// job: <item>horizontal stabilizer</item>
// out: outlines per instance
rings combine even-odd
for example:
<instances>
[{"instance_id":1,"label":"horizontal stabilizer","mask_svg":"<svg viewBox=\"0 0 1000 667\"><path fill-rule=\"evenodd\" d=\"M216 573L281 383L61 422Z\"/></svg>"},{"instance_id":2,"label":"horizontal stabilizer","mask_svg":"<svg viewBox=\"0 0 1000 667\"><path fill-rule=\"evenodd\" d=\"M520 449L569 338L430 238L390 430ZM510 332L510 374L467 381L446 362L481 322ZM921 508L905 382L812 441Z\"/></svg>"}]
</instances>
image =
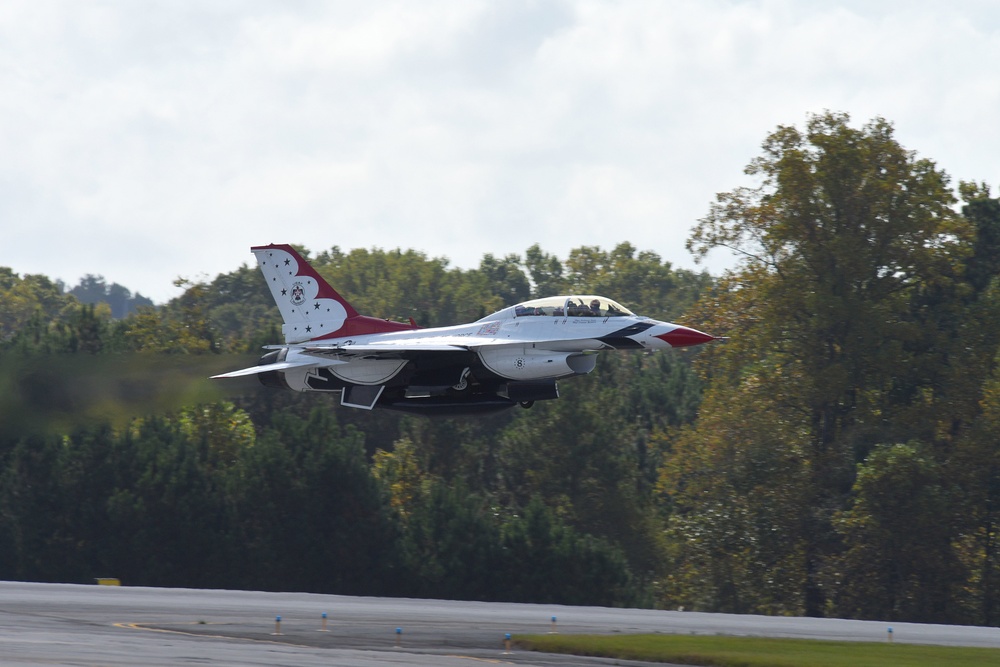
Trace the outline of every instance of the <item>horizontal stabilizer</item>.
<instances>
[{"instance_id":1,"label":"horizontal stabilizer","mask_svg":"<svg viewBox=\"0 0 1000 667\"><path fill-rule=\"evenodd\" d=\"M291 368L304 368L322 365L330 365L330 362L322 362L319 360L306 361L302 359L297 361L282 362L260 365L227 373L211 376L212 379L230 378L253 375L273 371L287 370Z\"/></svg>"}]
</instances>

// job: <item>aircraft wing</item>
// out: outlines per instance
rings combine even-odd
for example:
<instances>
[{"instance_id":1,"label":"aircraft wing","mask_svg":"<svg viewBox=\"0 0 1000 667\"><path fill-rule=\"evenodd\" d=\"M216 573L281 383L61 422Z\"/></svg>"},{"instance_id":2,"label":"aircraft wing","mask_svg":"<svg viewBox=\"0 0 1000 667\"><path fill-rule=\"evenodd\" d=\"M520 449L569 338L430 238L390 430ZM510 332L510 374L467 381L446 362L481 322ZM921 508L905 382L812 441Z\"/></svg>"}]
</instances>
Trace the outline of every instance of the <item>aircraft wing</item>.
<instances>
[{"instance_id":1,"label":"aircraft wing","mask_svg":"<svg viewBox=\"0 0 1000 667\"><path fill-rule=\"evenodd\" d=\"M473 349L486 346L507 345L523 346L538 343L538 341L515 339L502 339L462 336L436 336L432 337L381 341L357 344L335 344L327 345L305 344L286 346L267 346L274 349L289 347L297 349L306 354L321 356L334 355L380 357L379 356L393 357L418 355L426 353L450 353L467 352Z\"/></svg>"},{"instance_id":2,"label":"aircraft wing","mask_svg":"<svg viewBox=\"0 0 1000 667\"><path fill-rule=\"evenodd\" d=\"M447 354L468 352L471 348L500 344L521 345L530 344L531 341L472 338L467 336L419 338L358 344L336 344L326 345L310 344L288 345L268 345L265 349L294 349L308 356L289 361L260 365L212 376L212 379L243 377L267 372L288 370L295 368L304 369L351 363L351 358L383 358L410 359L428 354Z\"/></svg>"},{"instance_id":3,"label":"aircraft wing","mask_svg":"<svg viewBox=\"0 0 1000 667\"><path fill-rule=\"evenodd\" d=\"M454 345L437 341L410 340L410 341L387 342L323 346L319 345L303 345L299 348L303 353L320 355L337 354L391 354L403 351L424 352L463 352L469 350L468 346Z\"/></svg>"}]
</instances>

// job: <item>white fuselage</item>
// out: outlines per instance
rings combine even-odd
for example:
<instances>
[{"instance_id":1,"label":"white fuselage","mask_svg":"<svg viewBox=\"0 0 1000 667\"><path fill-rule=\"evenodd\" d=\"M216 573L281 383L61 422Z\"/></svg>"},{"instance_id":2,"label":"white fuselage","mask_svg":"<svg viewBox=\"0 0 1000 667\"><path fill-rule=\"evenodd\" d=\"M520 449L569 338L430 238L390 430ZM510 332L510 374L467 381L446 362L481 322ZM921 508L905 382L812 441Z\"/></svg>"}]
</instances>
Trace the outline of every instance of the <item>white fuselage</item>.
<instances>
[{"instance_id":1,"label":"white fuselage","mask_svg":"<svg viewBox=\"0 0 1000 667\"><path fill-rule=\"evenodd\" d=\"M703 344L714 337L689 328L636 315L617 302L599 295L583 294L537 298L507 308L472 323L431 329L361 315L289 244L272 244L251 248L283 319L284 345L271 346L256 366L214 376L220 378L256 375L262 384L304 391L342 392L342 405L366 409L378 406L426 414L479 414L558 397L557 379L587 373L594 369L598 350L610 349L654 350Z\"/></svg>"},{"instance_id":2,"label":"white fuselage","mask_svg":"<svg viewBox=\"0 0 1000 667\"><path fill-rule=\"evenodd\" d=\"M610 317L514 316L512 309L506 309L476 322L453 326L325 339L322 346L342 350L345 363L329 365L328 370L339 379L358 384L375 385L386 383L404 368L406 361L389 358L360 359L351 349L373 346L389 351L396 347L405 350L411 343L432 344L467 349L475 353L483 367L500 378L515 380L555 379L589 373L597 362L595 352L604 349L622 348L658 350L672 347L661 337L678 327L672 324L634 315ZM306 389L304 371L301 381L290 383ZM289 351L289 358L307 353L293 350ZM328 357L333 362L341 358L335 354Z\"/></svg>"}]
</instances>

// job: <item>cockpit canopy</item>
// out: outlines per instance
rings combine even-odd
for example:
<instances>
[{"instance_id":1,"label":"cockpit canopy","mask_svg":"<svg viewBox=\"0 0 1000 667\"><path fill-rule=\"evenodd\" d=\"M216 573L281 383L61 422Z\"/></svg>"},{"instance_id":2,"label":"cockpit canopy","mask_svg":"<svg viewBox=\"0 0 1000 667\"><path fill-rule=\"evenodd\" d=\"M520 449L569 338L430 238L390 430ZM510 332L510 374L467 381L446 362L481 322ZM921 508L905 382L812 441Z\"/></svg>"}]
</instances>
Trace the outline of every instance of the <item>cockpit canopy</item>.
<instances>
[{"instance_id":1,"label":"cockpit canopy","mask_svg":"<svg viewBox=\"0 0 1000 667\"><path fill-rule=\"evenodd\" d=\"M612 300L605 297L594 295L573 295L541 298L521 303L513 307L514 317L542 316L557 317L581 317L602 318L634 315L631 311Z\"/></svg>"}]
</instances>

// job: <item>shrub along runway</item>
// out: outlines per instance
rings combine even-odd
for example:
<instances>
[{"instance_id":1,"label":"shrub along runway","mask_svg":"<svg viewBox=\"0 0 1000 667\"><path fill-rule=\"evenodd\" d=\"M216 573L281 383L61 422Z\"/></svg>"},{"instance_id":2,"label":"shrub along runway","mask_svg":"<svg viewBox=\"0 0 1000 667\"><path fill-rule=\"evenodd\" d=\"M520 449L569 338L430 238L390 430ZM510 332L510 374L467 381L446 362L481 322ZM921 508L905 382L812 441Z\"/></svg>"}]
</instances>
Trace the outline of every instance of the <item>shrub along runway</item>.
<instances>
[{"instance_id":1,"label":"shrub along runway","mask_svg":"<svg viewBox=\"0 0 1000 667\"><path fill-rule=\"evenodd\" d=\"M544 634L554 629L560 633L666 633L886 641L887 623L878 622L750 616L586 607L353 597L303 594L0 582L0 662L7 666L35 666L46 663L97 666L210 664L215 665L280 665L294 667L335 664L362 667L378 665L469 665L484 661L525 665L604 665L606 660L514 651L504 655L504 634ZM1000 630L993 628L892 623L895 642L1000 647ZM325 633L322 615L327 614Z\"/></svg>"}]
</instances>

